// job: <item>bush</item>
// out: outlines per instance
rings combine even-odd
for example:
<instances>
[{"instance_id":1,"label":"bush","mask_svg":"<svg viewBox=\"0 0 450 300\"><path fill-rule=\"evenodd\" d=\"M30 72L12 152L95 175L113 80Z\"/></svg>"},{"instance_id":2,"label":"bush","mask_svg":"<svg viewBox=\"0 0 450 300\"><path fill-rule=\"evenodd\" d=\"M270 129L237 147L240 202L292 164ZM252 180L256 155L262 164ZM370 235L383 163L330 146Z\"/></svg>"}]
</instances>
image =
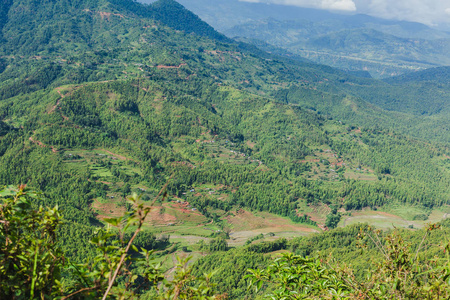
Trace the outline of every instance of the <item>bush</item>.
<instances>
[{"instance_id":1,"label":"bush","mask_svg":"<svg viewBox=\"0 0 450 300\"><path fill-rule=\"evenodd\" d=\"M419 220L424 221L428 220L428 215L424 214L417 214L419 215L415 215L413 218L413 220Z\"/></svg>"}]
</instances>

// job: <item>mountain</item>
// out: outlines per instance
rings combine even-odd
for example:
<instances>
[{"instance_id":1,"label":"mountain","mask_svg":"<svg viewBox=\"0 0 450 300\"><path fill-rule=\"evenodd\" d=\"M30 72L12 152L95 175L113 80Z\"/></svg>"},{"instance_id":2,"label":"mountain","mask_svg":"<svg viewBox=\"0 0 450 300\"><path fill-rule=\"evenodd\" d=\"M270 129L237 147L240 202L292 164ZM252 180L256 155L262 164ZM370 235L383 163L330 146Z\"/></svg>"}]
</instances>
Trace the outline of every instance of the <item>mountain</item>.
<instances>
[{"instance_id":1,"label":"mountain","mask_svg":"<svg viewBox=\"0 0 450 300\"><path fill-rule=\"evenodd\" d=\"M226 31L228 36L238 36L261 40L278 47L282 48L311 60L343 69L354 70L369 70L374 77L388 77L416 70L450 64L448 53L450 46L450 39L438 39L434 40L399 37L370 28L339 29L341 26L335 22L317 23L302 21L279 21L271 19L256 21L237 26Z\"/></svg>"},{"instance_id":2,"label":"mountain","mask_svg":"<svg viewBox=\"0 0 450 300\"><path fill-rule=\"evenodd\" d=\"M359 14L334 13L323 10L293 6L241 1L235 0L216 0L212 1L204 0L180 0L181 4L198 15L209 24L223 33L235 26L242 25L248 22L266 19L274 19L280 21L296 21L303 20L315 23L332 23L336 26L335 30L362 28L372 28L388 34L406 38L437 39L450 37L448 32L433 29L423 24L414 22L390 20ZM152 0L141 0L141 2L152 2Z\"/></svg>"},{"instance_id":3,"label":"mountain","mask_svg":"<svg viewBox=\"0 0 450 300\"><path fill-rule=\"evenodd\" d=\"M113 217L121 216L131 209L125 197L136 192L146 207L153 206L142 229L150 239L140 242L162 245L157 255L166 271L175 266L169 255L191 252L198 258L203 257L206 248L212 249L217 238L226 238L233 247L250 244L266 234L272 238L300 236L326 230L325 226L346 226L345 221L354 216L373 216L367 220L376 224L384 215L393 218L398 227L423 227L429 221L442 219L447 212L450 181L450 143L447 83L441 79L447 69L437 69L384 81L354 76L346 72L296 57L273 47L271 54L247 43L228 39L174 1L162 0L146 5L130 0L72 1L14 0L3 15L0 79L0 184L6 186L25 184L41 194L32 200L33 207L59 205L67 222L58 230L60 245L68 257L79 262L91 261L93 248L87 241ZM242 299L246 295L244 280L232 290L232 279L222 282ZM165 186L164 199L151 204Z\"/></svg>"},{"instance_id":4,"label":"mountain","mask_svg":"<svg viewBox=\"0 0 450 300\"><path fill-rule=\"evenodd\" d=\"M433 67L449 65L450 59L448 55L450 44L450 37L447 32L433 29L423 24L411 22L387 20L360 14L356 15L337 14L319 10L281 5L232 1L213 1L196 0L181 2L223 33L230 37L248 38L248 42L260 40L316 62L351 71L369 71L373 77L384 78Z\"/></svg>"},{"instance_id":5,"label":"mountain","mask_svg":"<svg viewBox=\"0 0 450 300\"><path fill-rule=\"evenodd\" d=\"M175 2L164 0L145 5L132 1L39 1L17 0L10 6L2 33L7 42L2 45L3 70L0 76L0 155L0 183L4 185L24 183L42 192L45 199L38 203L48 206L58 203L64 210L69 223L61 232L67 233L79 228L80 235L101 225L104 219L126 211L125 196L136 190L147 202L167 183L169 202L160 203L147 230L159 230L163 233L192 234L190 228L196 228L196 234L205 236L234 224L241 214L248 216L260 212L276 221L290 222L289 226L319 230L331 205L347 211L368 207L379 208L395 203L419 207L426 211L447 203L450 178L448 151L449 133L438 129L445 120L437 118L445 110L441 107L449 92L443 88L435 98L427 97L435 91L422 89L417 80L390 82L355 77L334 68L263 52L250 45L229 40ZM86 258L70 238L63 245L75 258L81 260ZM409 91L427 99L427 113L421 113L423 108L409 98ZM241 234L248 228L235 226L230 233ZM394 97L408 106L394 105L389 97ZM36 12L24 22L30 11Z\"/></svg>"},{"instance_id":6,"label":"mountain","mask_svg":"<svg viewBox=\"0 0 450 300\"><path fill-rule=\"evenodd\" d=\"M0 49L6 55L14 54L29 55L49 54L53 52L59 52L66 55L75 51L81 51L128 45L129 41L135 40L142 30L138 26L140 17L152 22L156 21L179 30L182 28L186 33L195 33L201 36L207 36L220 40L227 39L222 35L218 33L196 16L174 1L168 0L160 1L148 6L144 6L134 2L126 1L105 1L101 0L97 2L83 1L69 1L65 0L56 2L44 0L40 1L2 1L2 10L5 16L4 21L3 36L5 40ZM171 13L169 18L167 13L169 9ZM130 28L129 32L124 28Z\"/></svg>"}]
</instances>

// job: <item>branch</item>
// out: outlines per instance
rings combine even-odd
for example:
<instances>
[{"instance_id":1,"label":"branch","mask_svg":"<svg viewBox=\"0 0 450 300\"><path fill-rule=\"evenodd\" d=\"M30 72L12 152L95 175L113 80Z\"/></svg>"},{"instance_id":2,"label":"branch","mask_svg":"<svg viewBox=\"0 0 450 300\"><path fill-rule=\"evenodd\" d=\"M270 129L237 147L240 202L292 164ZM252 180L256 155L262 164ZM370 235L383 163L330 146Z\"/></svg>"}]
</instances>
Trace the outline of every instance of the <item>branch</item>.
<instances>
[{"instance_id":1,"label":"branch","mask_svg":"<svg viewBox=\"0 0 450 300\"><path fill-rule=\"evenodd\" d=\"M34 294L35 286L37 278L37 260L39 252L39 246L37 243L36 247L36 251L34 256L33 269L33 274L31 286L30 299L32 299L34 298Z\"/></svg>"},{"instance_id":2,"label":"branch","mask_svg":"<svg viewBox=\"0 0 450 300\"><path fill-rule=\"evenodd\" d=\"M168 179L166 183L161 189L158 194L154 199L150 206L151 207L153 207L155 203L164 190L166 190L167 187L170 181L174 176L174 175L175 174L171 175L169 179Z\"/></svg>"},{"instance_id":3,"label":"branch","mask_svg":"<svg viewBox=\"0 0 450 300\"><path fill-rule=\"evenodd\" d=\"M68 296L63 297L61 300L66 300L72 297L77 294L87 291L94 290L98 288L97 286L93 286L95 287L85 288L81 289L73 293L68 295Z\"/></svg>"},{"instance_id":4,"label":"branch","mask_svg":"<svg viewBox=\"0 0 450 300\"><path fill-rule=\"evenodd\" d=\"M140 226L139 226L135 232L133 236L130 240L124 252L121 257L120 261L115 271L113 276L110 281L107 289L102 299L103 300L105 300L110 291L119 272L124 262L128 252L130 248L132 243L136 237L137 235L141 230L141 226ZM140 225L142 224L142 221L141 223Z\"/></svg>"},{"instance_id":5,"label":"branch","mask_svg":"<svg viewBox=\"0 0 450 300\"><path fill-rule=\"evenodd\" d=\"M377 234L375 233L373 234L377 237L378 243L377 243L371 235L369 231L368 234L367 234L372 241L375 245L385 257L386 258L388 258L388 256L383 247L380 240L379 239Z\"/></svg>"},{"instance_id":6,"label":"branch","mask_svg":"<svg viewBox=\"0 0 450 300\"><path fill-rule=\"evenodd\" d=\"M414 259L415 262L417 258L420 250L422 248L422 244L423 244L425 240L428 235L429 231L427 230L425 234L422 239L422 240L417 249Z\"/></svg>"},{"instance_id":7,"label":"branch","mask_svg":"<svg viewBox=\"0 0 450 300\"><path fill-rule=\"evenodd\" d=\"M102 300L106 300L107 297L122 266L124 262L130 248L133 242L137 235L141 230L142 225L146 218L148 214L147 212L139 221L139 225L135 232L133 236L130 240L124 252L121 257L120 261L110 281L107 289L102 299ZM160 191L153 201L151 205L151 207L153 206L156 201L162 193L167 187L171 178L175 175L172 175Z\"/></svg>"}]
</instances>

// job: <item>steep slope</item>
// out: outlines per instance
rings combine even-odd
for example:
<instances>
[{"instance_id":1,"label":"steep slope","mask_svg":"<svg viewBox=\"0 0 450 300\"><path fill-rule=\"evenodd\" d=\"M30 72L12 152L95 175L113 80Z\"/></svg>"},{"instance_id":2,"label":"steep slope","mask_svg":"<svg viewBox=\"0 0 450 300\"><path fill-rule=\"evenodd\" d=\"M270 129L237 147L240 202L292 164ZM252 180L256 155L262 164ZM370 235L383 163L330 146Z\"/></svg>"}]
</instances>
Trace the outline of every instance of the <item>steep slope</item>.
<instances>
[{"instance_id":1,"label":"steep slope","mask_svg":"<svg viewBox=\"0 0 450 300\"><path fill-rule=\"evenodd\" d=\"M371 80L354 78L343 72L324 66L290 60L261 52L248 45L213 39L203 35L187 33L135 12L168 4L165 18L170 16L172 2L162 1L147 7L133 1L105 2L79 1L79 9L64 2L41 2L43 23L23 25L21 36L27 42L23 45L11 36L17 20L10 18L3 30L13 48L4 47L5 51L22 53L41 48L40 57L13 55L4 58L7 66L0 79L0 115L3 122L0 141L0 183L5 185L26 182L34 188L44 191L47 198L46 205L59 203L75 226L90 224L94 226L103 219L126 210L125 196L134 190L142 193L145 200L151 199L168 180L168 193L171 200L189 202L203 222L225 226L232 210L244 209L270 212L310 226L317 224L308 217L315 205L333 205L347 210L382 206L391 202L432 207L447 203L450 178L448 147L415 140L393 131L392 127L406 126L402 117L415 121L414 116L384 110L351 94L353 85L389 84ZM76 26L59 31L51 24L57 24L71 12ZM42 44L35 38L43 25L50 33L49 43ZM16 0L13 7L31 7L30 1ZM76 28L87 28L85 39ZM75 43L68 42L60 36L73 37ZM195 227L187 218L179 220ZM166 215L162 211L158 216L163 220ZM213 192L226 190L220 195ZM84 15L86 23L79 21Z\"/></svg>"},{"instance_id":2,"label":"steep slope","mask_svg":"<svg viewBox=\"0 0 450 300\"><path fill-rule=\"evenodd\" d=\"M139 36L142 32L141 26L150 26L159 23L187 33L192 33L220 40L227 39L176 2L171 0L162 0L146 6L130 1L86 1L82 0L76 1L63 0L58 2L41 0L39 1L5 1L0 10L7 12L10 3L10 14L1 14L4 25L3 34L6 41L0 48L5 55L47 55L55 53L65 56L79 51L96 50L129 46L131 41L139 40ZM151 24L142 24L144 19Z\"/></svg>"},{"instance_id":3,"label":"steep slope","mask_svg":"<svg viewBox=\"0 0 450 300\"><path fill-rule=\"evenodd\" d=\"M0 2L0 41L3 38L2 31L3 26L5 25L8 19L8 13L11 6L13 2L12 0L6 0Z\"/></svg>"},{"instance_id":4,"label":"steep slope","mask_svg":"<svg viewBox=\"0 0 450 300\"><path fill-rule=\"evenodd\" d=\"M273 57L244 44L234 45L235 51L243 54L245 67L241 69L241 64L236 57L223 62L233 66L237 71L230 71L229 67L223 67L214 63L203 65L188 50L182 55L175 54L177 46L169 40L165 41L164 33L158 30L157 23L165 18L172 27L178 30L180 26L187 27L186 32L202 36L217 37L220 41L224 41L222 36L181 6L171 1L157 1L148 6L128 1L70 2L60 1L54 6L49 1L43 1L40 5L30 1L18 1L15 5L5 29L9 40L3 47L5 54L21 54L31 58L33 67L29 68L30 64L11 64L3 58L0 64L0 71L11 65L7 72L1 76L6 85L2 92L2 98L13 96L22 91L32 91L44 87L60 77L60 84L65 83L98 80L109 80L124 76L114 62L125 58L127 49L135 47L136 43L143 45L155 38L155 46L152 52L150 65L170 65L177 66L183 63L184 56L194 59L197 69L206 69L226 83L243 86L251 91L270 95L280 82L289 83L296 81L327 94L340 95L339 98L346 99L346 94L350 93L359 98L359 110L356 114L348 106L319 104L313 99L287 99L293 103L302 103L306 106L332 115L345 121L361 125L369 125L375 123L386 123L388 128L396 128L401 131L411 127L411 117L395 116L378 111L375 115L371 112L373 108L367 105L366 100L385 109L420 115L429 115L437 111L418 111L413 104L401 107L389 104L390 99L396 99L396 103L412 102L406 91L412 87L402 85L395 89L388 88L380 82L355 80L344 73L326 67L300 62L284 61L278 57ZM444 101L446 93L435 94L423 93L423 89L411 90L418 96L417 103L429 103L430 98L437 102ZM37 10L32 22L19 22L26 16L23 11ZM51 62L68 66L64 70L46 65ZM422 138L428 135L415 130L405 132ZM436 139L448 141L446 134L437 132ZM33 79L42 72L48 74L46 79L39 80ZM264 57L267 61L251 58L256 52L259 57ZM136 63L148 65L148 61L141 59ZM226 57L232 52L227 52L225 56L221 53L209 54ZM171 43L174 50L170 53L167 49ZM71 20L72 26L67 26L67 19ZM14 56L9 56L10 61L14 62ZM179 22L183 13L183 25ZM426 121L414 120L414 124ZM431 103L430 107L440 107ZM273 58L279 62L272 63ZM288 53L277 52L283 55Z\"/></svg>"}]
</instances>

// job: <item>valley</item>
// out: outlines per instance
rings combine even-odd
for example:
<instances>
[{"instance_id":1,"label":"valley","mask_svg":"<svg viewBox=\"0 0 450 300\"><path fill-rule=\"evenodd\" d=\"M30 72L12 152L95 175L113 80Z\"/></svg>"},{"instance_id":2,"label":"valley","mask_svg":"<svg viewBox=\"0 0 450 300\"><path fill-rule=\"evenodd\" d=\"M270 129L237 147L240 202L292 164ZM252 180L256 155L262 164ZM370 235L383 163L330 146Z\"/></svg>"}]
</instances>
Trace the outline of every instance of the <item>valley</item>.
<instances>
[{"instance_id":1,"label":"valley","mask_svg":"<svg viewBox=\"0 0 450 300\"><path fill-rule=\"evenodd\" d=\"M317 258L314 264L335 275L324 259L333 256L354 269L352 280L361 280L380 258L375 247L389 247L404 238L417 248L421 259L444 258L450 199L449 67L443 66L380 80L305 60L277 49L276 53L248 40L226 37L174 0L158 0L146 5L130 0L63 0L55 1L9 0L0 2L0 183L3 187L0 194L0 262L21 261L9 269L0 269L0 299L20 290L12 282L22 281L27 296L41 290L41 297L98 299L112 291L109 299L124 294L134 299L173 299L178 291L188 299L264 299L276 289L275 281L266 283L262 290L247 289L252 285L248 269L264 270L281 253ZM404 74L397 68L418 69L432 67L431 60L419 66L393 58L395 71L384 69L385 74ZM363 249L358 246L374 233L383 241ZM368 57L356 59L390 65L389 59ZM41 267L46 278L26 273ZM346 286L339 299L356 294ZM423 27L422 34L446 35ZM55 256L56 269L43 262ZM430 244L422 247L421 234L430 238ZM29 269L13 274L9 270L23 266ZM8 247L16 242L20 255ZM385 31L379 40L390 42ZM38 277L42 285L31 287ZM118 279L112 279L116 267Z\"/></svg>"}]
</instances>

